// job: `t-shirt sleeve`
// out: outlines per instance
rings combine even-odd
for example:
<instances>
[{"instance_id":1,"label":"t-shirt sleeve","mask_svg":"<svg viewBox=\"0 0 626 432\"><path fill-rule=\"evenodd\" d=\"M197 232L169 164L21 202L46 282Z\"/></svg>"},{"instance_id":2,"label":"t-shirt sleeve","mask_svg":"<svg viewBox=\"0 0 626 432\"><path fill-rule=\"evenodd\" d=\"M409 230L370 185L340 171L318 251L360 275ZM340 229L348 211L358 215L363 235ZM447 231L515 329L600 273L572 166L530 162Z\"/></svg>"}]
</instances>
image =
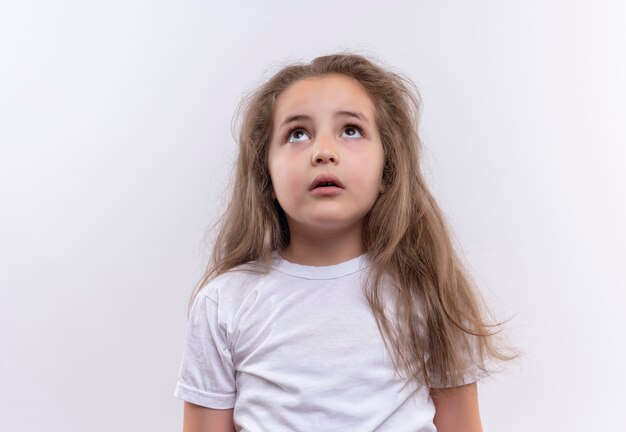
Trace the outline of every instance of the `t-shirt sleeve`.
<instances>
[{"instance_id":1,"label":"t-shirt sleeve","mask_svg":"<svg viewBox=\"0 0 626 432\"><path fill-rule=\"evenodd\" d=\"M201 291L195 299L187 324L186 334L178 380L176 384L174 396L188 402L206 407L218 409L234 408L236 395L235 370L226 337L226 328L220 321L218 303Z\"/></svg>"},{"instance_id":2,"label":"t-shirt sleeve","mask_svg":"<svg viewBox=\"0 0 626 432\"><path fill-rule=\"evenodd\" d=\"M481 380L489 376L489 368L486 361L482 359L479 350L479 342L476 336L466 335L464 343L459 342L461 347L461 364L462 370L459 377L454 377L450 376L443 379L435 374L431 374L431 388L445 388L459 386L473 383Z\"/></svg>"}]
</instances>

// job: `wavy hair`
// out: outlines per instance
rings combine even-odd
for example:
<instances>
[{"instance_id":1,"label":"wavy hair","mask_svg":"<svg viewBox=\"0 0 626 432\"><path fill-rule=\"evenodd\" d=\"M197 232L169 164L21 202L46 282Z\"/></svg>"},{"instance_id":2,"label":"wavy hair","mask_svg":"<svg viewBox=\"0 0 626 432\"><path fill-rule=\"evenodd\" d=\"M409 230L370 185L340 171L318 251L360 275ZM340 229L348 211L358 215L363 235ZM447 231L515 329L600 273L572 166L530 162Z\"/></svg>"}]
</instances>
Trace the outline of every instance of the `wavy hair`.
<instances>
[{"instance_id":1,"label":"wavy hair","mask_svg":"<svg viewBox=\"0 0 626 432\"><path fill-rule=\"evenodd\" d=\"M347 53L317 57L308 64L293 64L282 68L245 100L240 108L239 148L230 199L219 223L210 261L194 292L191 300L209 280L245 263L255 262L268 268L273 252L289 245L289 231L283 210L271 194L271 181L268 168L268 153L277 98L297 80L331 74L341 74L357 80L374 102L375 116L385 156L382 180L384 189L365 218L363 228L364 244L372 263L365 293L396 371L402 376L429 387L461 386L467 373L488 372L493 361L513 358L496 337L502 324L490 324L490 316L470 276L453 245L451 231L420 170L421 141L418 132L421 101L418 90L411 80L391 71L360 55ZM392 315L388 316L385 297L382 292L383 280L392 287Z\"/></svg>"}]
</instances>

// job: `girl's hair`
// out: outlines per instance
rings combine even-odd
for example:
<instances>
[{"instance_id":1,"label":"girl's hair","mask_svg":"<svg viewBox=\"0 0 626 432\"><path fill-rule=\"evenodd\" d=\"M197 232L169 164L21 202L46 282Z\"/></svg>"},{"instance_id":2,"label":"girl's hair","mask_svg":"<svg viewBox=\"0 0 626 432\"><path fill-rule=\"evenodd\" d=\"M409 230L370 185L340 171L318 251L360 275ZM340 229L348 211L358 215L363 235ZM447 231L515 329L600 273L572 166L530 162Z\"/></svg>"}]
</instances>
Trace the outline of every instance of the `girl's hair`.
<instances>
[{"instance_id":1,"label":"girl's hair","mask_svg":"<svg viewBox=\"0 0 626 432\"><path fill-rule=\"evenodd\" d=\"M376 119L385 156L382 180L385 189L364 219L363 240L372 263L367 284L366 295L396 370L400 375L430 387L461 385L471 366L487 372L487 364L494 360L506 360L512 358L496 341L498 325L489 324L484 306L469 275L454 249L449 228L420 171L421 142L418 133L420 95L411 80L383 68L363 56L354 54L337 54L318 57L309 64L294 64L281 69L244 101L239 140L239 150L230 200L220 222L210 262L192 297L211 279L245 263L256 262L266 269L272 258L273 251L282 249L289 244L289 232L283 210L271 194L271 181L268 169L268 153L277 98L297 80L331 74L342 74L359 82L374 102ZM382 290L383 277L392 286L393 314L390 320Z\"/></svg>"}]
</instances>

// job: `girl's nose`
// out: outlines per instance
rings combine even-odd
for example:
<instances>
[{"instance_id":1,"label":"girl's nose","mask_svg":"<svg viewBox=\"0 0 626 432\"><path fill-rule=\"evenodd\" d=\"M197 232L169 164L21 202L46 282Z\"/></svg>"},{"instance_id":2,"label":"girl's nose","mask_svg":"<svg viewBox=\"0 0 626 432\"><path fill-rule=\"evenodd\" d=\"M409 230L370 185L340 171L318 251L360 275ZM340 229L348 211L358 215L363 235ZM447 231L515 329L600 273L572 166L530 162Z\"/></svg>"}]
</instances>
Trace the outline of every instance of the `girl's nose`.
<instances>
[{"instance_id":1,"label":"girl's nose","mask_svg":"<svg viewBox=\"0 0 626 432\"><path fill-rule=\"evenodd\" d=\"M337 153L333 144L327 139L317 144L312 153L312 164L316 166L316 165L329 163L336 165L339 161Z\"/></svg>"}]
</instances>

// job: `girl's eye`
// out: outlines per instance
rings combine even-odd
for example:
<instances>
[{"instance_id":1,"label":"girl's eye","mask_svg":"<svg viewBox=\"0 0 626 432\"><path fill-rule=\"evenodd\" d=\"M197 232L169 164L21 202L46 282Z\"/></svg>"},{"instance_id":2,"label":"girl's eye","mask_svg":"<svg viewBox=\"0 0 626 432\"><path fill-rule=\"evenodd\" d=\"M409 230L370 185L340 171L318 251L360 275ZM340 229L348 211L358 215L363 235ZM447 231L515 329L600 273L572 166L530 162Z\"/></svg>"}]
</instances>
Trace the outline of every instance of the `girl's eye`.
<instances>
[{"instance_id":1,"label":"girl's eye","mask_svg":"<svg viewBox=\"0 0 626 432\"><path fill-rule=\"evenodd\" d=\"M303 129L299 128L295 128L295 129L290 130L287 135L287 142L298 142L303 141L310 138L307 133Z\"/></svg>"},{"instance_id":2,"label":"girl's eye","mask_svg":"<svg viewBox=\"0 0 626 432\"><path fill-rule=\"evenodd\" d=\"M356 126L347 126L344 130L344 132L348 137L353 138L361 138L362 136L362 132L360 128Z\"/></svg>"}]
</instances>

